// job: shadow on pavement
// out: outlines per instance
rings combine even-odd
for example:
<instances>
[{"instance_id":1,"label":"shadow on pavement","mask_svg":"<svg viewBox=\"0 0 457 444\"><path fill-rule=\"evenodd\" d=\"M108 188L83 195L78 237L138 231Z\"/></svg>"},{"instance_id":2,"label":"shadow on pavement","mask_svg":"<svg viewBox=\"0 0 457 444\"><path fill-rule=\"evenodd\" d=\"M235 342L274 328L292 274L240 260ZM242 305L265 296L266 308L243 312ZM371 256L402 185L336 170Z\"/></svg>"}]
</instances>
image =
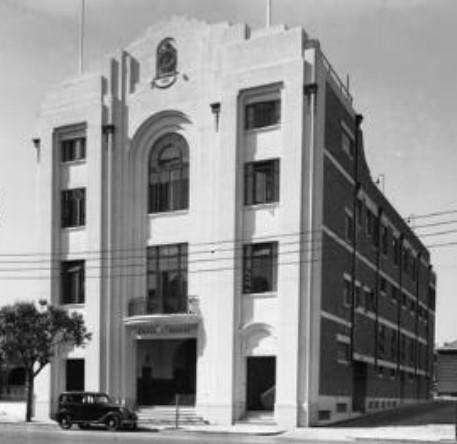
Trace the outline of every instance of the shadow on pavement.
<instances>
[{"instance_id":1,"label":"shadow on pavement","mask_svg":"<svg viewBox=\"0 0 457 444\"><path fill-rule=\"evenodd\" d=\"M444 424L451 425L455 424L456 418L456 401L441 400L439 401L433 401L420 404L402 407L397 409L370 414L363 417L344 421L332 424L324 427L331 428L340 428L347 427L355 428L374 427L397 426L414 426L436 424Z\"/></svg>"}]
</instances>

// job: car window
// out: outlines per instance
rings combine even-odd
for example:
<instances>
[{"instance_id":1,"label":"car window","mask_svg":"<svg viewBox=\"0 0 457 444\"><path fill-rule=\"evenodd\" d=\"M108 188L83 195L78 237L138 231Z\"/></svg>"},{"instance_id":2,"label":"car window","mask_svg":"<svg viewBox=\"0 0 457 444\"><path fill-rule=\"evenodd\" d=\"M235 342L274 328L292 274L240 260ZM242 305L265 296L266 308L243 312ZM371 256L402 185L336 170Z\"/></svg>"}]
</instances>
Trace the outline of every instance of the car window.
<instances>
[{"instance_id":1,"label":"car window","mask_svg":"<svg viewBox=\"0 0 457 444\"><path fill-rule=\"evenodd\" d=\"M85 395L82 400L83 404L94 404L94 396L92 395Z\"/></svg>"},{"instance_id":2,"label":"car window","mask_svg":"<svg viewBox=\"0 0 457 444\"><path fill-rule=\"evenodd\" d=\"M106 404L110 402L110 400L108 396L103 394L104 395L96 395L95 398L95 402L98 404Z\"/></svg>"}]
</instances>

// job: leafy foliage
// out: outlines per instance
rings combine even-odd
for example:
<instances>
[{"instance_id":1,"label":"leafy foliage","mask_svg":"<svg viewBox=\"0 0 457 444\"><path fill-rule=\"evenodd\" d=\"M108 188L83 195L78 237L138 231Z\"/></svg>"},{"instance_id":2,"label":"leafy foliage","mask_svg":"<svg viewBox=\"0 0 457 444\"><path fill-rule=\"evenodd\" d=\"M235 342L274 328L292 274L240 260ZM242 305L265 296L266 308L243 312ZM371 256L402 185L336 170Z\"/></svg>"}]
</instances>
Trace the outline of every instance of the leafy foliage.
<instances>
[{"instance_id":1,"label":"leafy foliage","mask_svg":"<svg viewBox=\"0 0 457 444\"><path fill-rule=\"evenodd\" d=\"M86 329L82 315L75 313L69 313L65 310L50 305L45 301L40 301L38 305L28 302L22 302L0 308L0 362L15 363L23 366L25 370L27 387L29 394L27 401L28 405L27 420L30 420L31 403L33 391L33 380L50 361L59 349L59 345L83 346L90 340L91 335Z\"/></svg>"}]
</instances>

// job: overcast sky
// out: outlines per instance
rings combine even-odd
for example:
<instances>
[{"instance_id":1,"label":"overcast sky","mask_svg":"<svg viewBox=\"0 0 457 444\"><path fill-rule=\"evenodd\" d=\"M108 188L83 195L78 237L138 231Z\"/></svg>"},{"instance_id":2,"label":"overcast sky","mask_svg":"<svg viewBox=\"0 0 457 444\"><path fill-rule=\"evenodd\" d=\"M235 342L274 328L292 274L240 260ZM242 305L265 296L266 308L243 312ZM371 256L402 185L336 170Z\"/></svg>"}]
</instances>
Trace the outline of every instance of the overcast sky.
<instances>
[{"instance_id":1,"label":"overcast sky","mask_svg":"<svg viewBox=\"0 0 457 444\"><path fill-rule=\"evenodd\" d=\"M457 127L455 123L457 98L457 58L455 45L457 30L457 0L273 0L273 22L303 27L311 37L319 38L323 50L342 78L349 74L355 109L364 115L363 125L367 157L373 176L385 175L385 192L402 216L425 214L457 209ZM35 251L36 222L33 218L36 164L31 140L39 104L50 87L75 74L78 68L79 0L0 0L0 254ZM103 56L125 46L154 22L173 15L185 15L209 21L245 22L255 28L264 25L265 0L86 0L86 29L85 52L87 65ZM457 338L456 303L457 245L432 248L432 258L438 277L437 306L437 343ZM448 234L423 237L424 244L457 243L457 213L419 220L421 224L449 221L448 225L416 230L421 234L456 230ZM35 296L33 282L4 281L0 270L0 296L13 295L24 299Z\"/></svg>"}]
</instances>

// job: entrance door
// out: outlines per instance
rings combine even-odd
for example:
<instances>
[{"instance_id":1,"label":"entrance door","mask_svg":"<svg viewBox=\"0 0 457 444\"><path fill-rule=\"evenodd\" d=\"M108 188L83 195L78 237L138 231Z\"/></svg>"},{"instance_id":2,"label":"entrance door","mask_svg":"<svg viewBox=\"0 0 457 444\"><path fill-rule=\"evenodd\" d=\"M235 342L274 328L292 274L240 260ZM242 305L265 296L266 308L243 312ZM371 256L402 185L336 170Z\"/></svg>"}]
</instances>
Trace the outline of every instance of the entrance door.
<instances>
[{"instance_id":1,"label":"entrance door","mask_svg":"<svg viewBox=\"0 0 457 444\"><path fill-rule=\"evenodd\" d=\"M84 376L85 370L84 359L66 359L66 391L84 391L85 380Z\"/></svg>"},{"instance_id":2,"label":"entrance door","mask_svg":"<svg viewBox=\"0 0 457 444\"><path fill-rule=\"evenodd\" d=\"M176 394L180 397L179 404L191 405L195 404L197 354L195 337L190 339L171 339L139 341L137 349L138 354L137 359L138 370L137 391L137 404L142 405L173 405L176 400Z\"/></svg>"},{"instance_id":3,"label":"entrance door","mask_svg":"<svg viewBox=\"0 0 457 444\"><path fill-rule=\"evenodd\" d=\"M365 404L367 385L367 364L363 362L354 361L353 374L353 411L361 412L365 412Z\"/></svg>"},{"instance_id":4,"label":"entrance door","mask_svg":"<svg viewBox=\"0 0 457 444\"><path fill-rule=\"evenodd\" d=\"M276 358L271 356L264 356L260 357L247 357L247 410L256 411L262 410L267 411L271 411L274 409L275 395L275 384L276 362Z\"/></svg>"}]
</instances>

